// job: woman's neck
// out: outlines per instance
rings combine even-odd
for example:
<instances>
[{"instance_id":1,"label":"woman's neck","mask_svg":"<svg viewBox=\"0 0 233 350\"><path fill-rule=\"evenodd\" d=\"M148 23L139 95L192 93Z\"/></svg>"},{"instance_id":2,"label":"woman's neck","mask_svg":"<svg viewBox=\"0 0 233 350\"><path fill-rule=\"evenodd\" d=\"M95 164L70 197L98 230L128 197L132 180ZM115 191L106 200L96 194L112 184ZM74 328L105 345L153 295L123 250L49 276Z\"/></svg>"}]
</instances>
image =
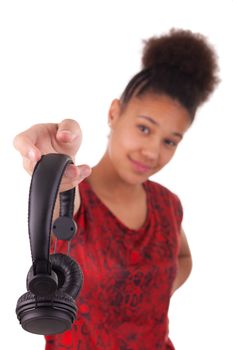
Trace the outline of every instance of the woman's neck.
<instances>
[{"instance_id":1,"label":"woman's neck","mask_svg":"<svg viewBox=\"0 0 233 350\"><path fill-rule=\"evenodd\" d=\"M93 167L92 172L88 179L89 182L93 189L97 194L101 194L101 196L108 197L114 197L115 199L119 198L121 200L125 198L128 199L137 196L142 192L143 188L141 184L130 184L124 181L118 174L114 168L106 152L103 157L96 166Z\"/></svg>"},{"instance_id":2,"label":"woman's neck","mask_svg":"<svg viewBox=\"0 0 233 350\"><path fill-rule=\"evenodd\" d=\"M123 180L115 170L107 154L105 154L98 164L94 167L92 173L89 177L88 180L93 190L98 197L113 214L127 227L133 229L138 229L142 226L146 219L147 213L147 196L144 187L140 184L132 185Z\"/></svg>"}]
</instances>

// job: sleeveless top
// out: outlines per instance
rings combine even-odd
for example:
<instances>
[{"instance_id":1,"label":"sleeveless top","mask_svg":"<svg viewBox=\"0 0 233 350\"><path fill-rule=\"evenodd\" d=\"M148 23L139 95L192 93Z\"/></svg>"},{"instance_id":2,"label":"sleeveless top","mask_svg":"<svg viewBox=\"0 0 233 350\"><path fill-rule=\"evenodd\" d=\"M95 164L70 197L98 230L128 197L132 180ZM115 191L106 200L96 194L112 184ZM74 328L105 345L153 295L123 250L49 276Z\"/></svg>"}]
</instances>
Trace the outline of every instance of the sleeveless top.
<instances>
[{"instance_id":1,"label":"sleeveless top","mask_svg":"<svg viewBox=\"0 0 233 350\"><path fill-rule=\"evenodd\" d=\"M136 230L127 228L104 204L95 193L86 179L79 186L81 205L75 216L78 230L70 245L70 256L79 263L84 275L84 283L81 291L76 301L78 309L77 317L73 324L71 329L61 334L46 336L46 350L175 350L168 336L168 310L173 282L176 275L180 236L180 229L183 212L181 204L177 196L161 185L148 180L143 184L147 197L147 217L142 227ZM67 242L57 241L57 252L67 254Z\"/></svg>"}]
</instances>

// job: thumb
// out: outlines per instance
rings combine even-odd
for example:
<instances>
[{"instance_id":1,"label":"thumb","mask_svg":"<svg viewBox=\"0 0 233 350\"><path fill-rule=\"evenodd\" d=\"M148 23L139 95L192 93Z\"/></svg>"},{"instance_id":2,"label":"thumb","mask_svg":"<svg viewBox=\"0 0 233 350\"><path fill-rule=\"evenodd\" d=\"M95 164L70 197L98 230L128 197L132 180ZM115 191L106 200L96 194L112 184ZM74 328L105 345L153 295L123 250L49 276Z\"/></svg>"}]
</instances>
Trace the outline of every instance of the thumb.
<instances>
[{"instance_id":1,"label":"thumb","mask_svg":"<svg viewBox=\"0 0 233 350\"><path fill-rule=\"evenodd\" d=\"M56 137L58 142L63 143L69 144L70 143L77 142L78 145L82 144L81 143L82 138L82 134L81 129L79 125L75 120L71 119L64 119L60 124L59 122L58 127Z\"/></svg>"}]
</instances>

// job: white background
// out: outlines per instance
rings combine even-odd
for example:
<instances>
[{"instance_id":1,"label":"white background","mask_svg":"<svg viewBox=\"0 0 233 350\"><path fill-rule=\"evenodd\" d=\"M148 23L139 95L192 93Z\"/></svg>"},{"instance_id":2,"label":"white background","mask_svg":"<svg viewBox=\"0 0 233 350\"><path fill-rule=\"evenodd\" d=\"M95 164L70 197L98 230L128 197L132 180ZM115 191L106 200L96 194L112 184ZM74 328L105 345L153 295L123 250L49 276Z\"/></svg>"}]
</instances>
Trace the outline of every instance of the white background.
<instances>
[{"instance_id":1,"label":"white background","mask_svg":"<svg viewBox=\"0 0 233 350\"><path fill-rule=\"evenodd\" d=\"M31 262L27 229L27 205L30 177L24 172L19 154L12 146L13 136L35 123L44 122L58 122L67 117L75 118L80 122L84 137L77 162L93 165L98 161L106 146L108 130L106 121L108 108L112 99L119 96L129 79L140 70L140 59L143 39L166 32L172 27L187 29L205 34L218 51L222 82L208 103L198 111L196 120L183 141L174 159L162 172L152 177L178 194L182 201L184 209L184 226L193 256L193 271L187 283L172 297L170 311L170 336L178 350L215 350L231 348L233 303L232 266L233 235L232 181L233 177L232 164L232 118L233 38L233 0L193 0L159 0L133 0L65 1L55 0L5 0L0 3L0 105L1 127L0 131L1 181L1 250L0 258L1 280L1 307L0 320L1 341L5 349L44 349L43 337L25 332L19 324L15 314L15 306L18 298L26 292L25 281Z\"/></svg>"}]
</instances>

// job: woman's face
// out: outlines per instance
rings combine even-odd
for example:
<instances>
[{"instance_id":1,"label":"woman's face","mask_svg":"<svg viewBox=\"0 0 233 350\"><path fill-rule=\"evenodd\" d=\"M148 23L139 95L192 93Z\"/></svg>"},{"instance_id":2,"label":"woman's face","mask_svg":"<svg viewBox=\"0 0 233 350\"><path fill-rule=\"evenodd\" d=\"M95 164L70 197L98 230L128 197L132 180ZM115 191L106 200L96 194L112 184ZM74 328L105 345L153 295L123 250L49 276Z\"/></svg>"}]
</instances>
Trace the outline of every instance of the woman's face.
<instances>
[{"instance_id":1,"label":"woman's face","mask_svg":"<svg viewBox=\"0 0 233 350\"><path fill-rule=\"evenodd\" d=\"M184 134L191 124L191 120L187 110L175 100L165 95L157 95L152 93L139 97L133 97L129 102L127 106L122 110L121 105L119 100L114 100L111 105L109 112L109 125L111 130L109 140L107 152L113 166L121 179L131 184L143 183L149 177L164 167L172 158Z\"/></svg>"}]
</instances>

